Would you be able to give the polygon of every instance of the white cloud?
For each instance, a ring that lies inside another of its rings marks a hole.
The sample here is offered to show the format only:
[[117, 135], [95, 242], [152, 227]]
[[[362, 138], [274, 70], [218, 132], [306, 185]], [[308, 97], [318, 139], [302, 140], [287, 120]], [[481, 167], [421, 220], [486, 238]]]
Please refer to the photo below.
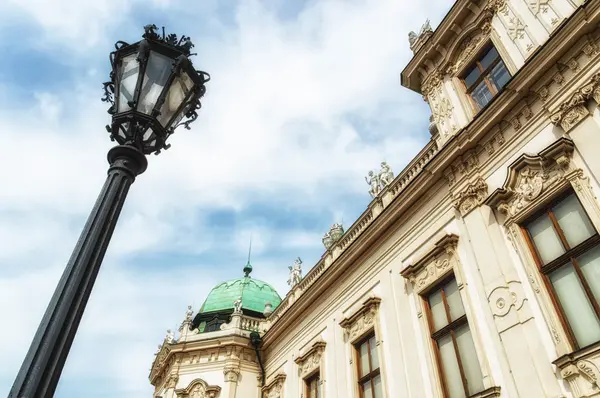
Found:
[[[231, 268], [231, 277], [239, 276], [252, 230], [254, 275], [286, 292], [287, 268], [299, 254], [309, 269], [322, 253], [321, 233], [296, 227], [275, 226], [268, 220], [244, 219], [255, 201], [278, 212], [281, 205], [301, 219], [306, 208], [331, 214], [318, 228], [326, 229], [334, 221], [354, 222], [338, 202], [358, 194], [367, 197], [364, 174], [385, 159], [398, 171], [425, 143], [427, 132], [410, 130], [417, 125], [425, 126], [428, 115], [419, 97], [398, 86], [398, 75], [409, 56], [406, 33], [427, 16], [439, 20], [450, 1], [417, 2], [324, 0], [312, 3], [295, 19], [280, 20], [262, 1], [241, 1], [235, 12], [236, 27], [227, 26], [205, 15], [218, 9], [214, 0], [195, 10], [186, 2], [155, 1], [150, 5], [179, 11], [186, 5], [189, 14], [211, 20], [210, 36], [190, 22], [188, 33], [194, 37], [199, 54], [195, 63], [213, 75], [199, 120], [190, 131], [179, 130], [172, 140], [173, 148], [149, 160], [149, 169], [134, 182], [72, 351], [58, 396], [83, 395], [84, 385], [105, 378], [113, 395], [146, 396], [152, 391], [146, 379], [152, 355], [166, 328], [174, 328], [191, 301], [198, 309], [207, 292], [217, 281], [216, 273], [200, 264], [192, 271], [176, 255], [212, 255], [210, 262], [218, 265], [221, 252], [240, 253], [240, 262]], [[103, 183], [107, 166], [104, 154], [111, 145], [103, 126], [108, 122], [105, 104], [99, 102], [102, 63], [78, 69], [71, 85], [36, 95], [37, 101], [16, 109], [7, 96], [0, 94], [0, 141], [6, 145], [0, 160], [0, 271], [0, 315], [11, 328], [0, 330], [0, 380], [12, 380], [78, 235]], [[105, 0], [96, 2], [12, 0], [0, 7], [29, 16], [44, 32], [45, 42], [55, 43], [81, 39], [76, 57], [91, 58], [89, 48], [106, 38], [121, 39], [119, 32], [141, 2]], [[225, 237], [208, 215], [221, 208], [237, 214], [236, 231]], [[134, 257], [146, 251], [165, 258], [164, 267], [146, 266]], [[349, 120], [364, 120], [366, 131]], [[287, 252], [284, 258], [274, 258], [274, 250]], [[0, 394], [11, 386], [0, 384]]]

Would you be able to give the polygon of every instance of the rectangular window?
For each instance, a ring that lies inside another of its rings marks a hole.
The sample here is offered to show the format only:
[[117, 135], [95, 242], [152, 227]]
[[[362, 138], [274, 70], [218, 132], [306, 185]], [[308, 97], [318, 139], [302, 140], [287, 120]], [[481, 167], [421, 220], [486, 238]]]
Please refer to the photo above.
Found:
[[306, 392], [305, 396], [308, 398], [321, 398], [320, 383], [320, 375], [317, 371], [317, 373], [310, 377], [306, 379], [305, 378]]
[[377, 351], [375, 335], [371, 334], [355, 345], [356, 354], [357, 360], [358, 380], [360, 395], [361, 398], [383, 398], [382, 391], [381, 379], [379, 361]]
[[478, 111], [487, 105], [495, 95], [497, 95], [510, 79], [511, 77], [505, 65], [497, 51], [493, 46], [487, 46], [475, 62], [469, 66], [463, 75], [462, 79], [466, 87], [468, 95], [475, 110]]
[[429, 324], [432, 338], [435, 347], [445, 398], [465, 398], [484, 390], [483, 379], [466, 315], [456, 280], [452, 278], [428, 294], [426, 299]]
[[572, 342], [578, 349], [594, 343], [600, 340], [600, 237], [574, 193], [570, 193], [566, 197], [554, 202], [522, 226], [526, 237], [535, 259], [548, 287]]

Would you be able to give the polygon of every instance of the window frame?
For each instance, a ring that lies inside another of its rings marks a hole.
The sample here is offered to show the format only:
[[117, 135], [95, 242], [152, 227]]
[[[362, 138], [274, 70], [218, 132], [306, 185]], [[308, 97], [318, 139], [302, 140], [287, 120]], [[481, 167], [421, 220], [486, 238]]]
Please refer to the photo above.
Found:
[[[313, 373], [308, 376], [309, 377], [304, 378], [304, 396], [307, 398], [322, 398], [322, 394], [320, 388], [320, 370], [318, 369]], [[311, 389], [310, 389], [312, 381], [316, 382], [317, 388], [317, 395], [316, 397], [312, 395], [311, 394]]]
[[[375, 388], [373, 381], [377, 376], [381, 377], [381, 362], [377, 369], [373, 370], [372, 367], [371, 348], [370, 341], [373, 337], [376, 341], [376, 335], [374, 330], [373, 330], [365, 334], [365, 335], [353, 344], [356, 366], [355, 366], [357, 378], [356, 381], [358, 388], [360, 398], [364, 398], [364, 392], [363, 385], [366, 381], [370, 381], [372, 392]], [[363, 344], [367, 344], [367, 349], [369, 364], [369, 372], [361, 377], [360, 375], [362, 362], [361, 361], [360, 348]], [[378, 356], [379, 354], [376, 344], [374, 348]], [[383, 385], [382, 387], [381, 393], [383, 393]]]
[[[462, 73], [459, 75], [459, 79], [463, 86], [465, 92], [473, 110], [477, 113], [487, 106], [502, 90], [504, 88], [497, 88], [495, 82], [489, 78], [491, 72], [496, 65], [500, 62], [502, 62], [506, 71], [512, 79], [512, 75], [496, 46], [490, 41], [482, 47], [472, 61], [464, 68]], [[475, 89], [483, 80], [493, 97], [483, 106], [479, 106], [479, 105], [472, 96], [472, 93]], [[481, 64], [481, 60], [492, 48], [495, 49], [498, 55], [490, 65], [486, 69]], [[478, 68], [480, 75], [469, 87], [465, 80], [468, 74], [467, 71], [473, 70], [473, 66]]]
[[[600, 245], [600, 235], [587, 210], [578, 196], [572, 189], [568, 190], [554, 197], [535, 212], [518, 224], [543, 282], [549, 294], [553, 306], [572, 346], [577, 350], [585, 347], [580, 346], [577, 340], [549, 276], [553, 272], [570, 263], [575, 271], [584, 293], [591, 304], [596, 315], [600, 320], [600, 304], [594, 296], [587, 281], [584, 276], [577, 261], [578, 257], [595, 247]], [[570, 196], [573, 196], [578, 202], [596, 233], [573, 248], [569, 245], [564, 233], [551, 209]], [[559, 239], [563, 245], [565, 252], [561, 255], [546, 264], [542, 263], [541, 257], [527, 226], [531, 222], [544, 214], [547, 214]]]
[[[477, 395], [486, 389], [469, 395], [468, 384], [460, 355], [460, 353], [455, 334], [455, 330], [467, 324], [474, 340], [473, 332], [469, 324], [467, 314], [467, 309], [464, 304], [462, 295], [460, 295], [460, 287], [458, 290], [465, 313], [461, 316], [453, 321], [451, 321], [450, 314], [450, 308], [447, 301], [444, 286], [448, 285], [453, 279], [458, 286], [458, 280], [453, 272], [438, 281], [428, 289], [420, 294], [425, 312], [429, 334], [433, 350], [437, 368], [441, 381], [442, 392], [444, 397], [449, 397], [446, 374], [443, 369], [438, 340], [449, 335], [451, 336], [463, 387], [466, 397]], [[437, 331], [434, 328], [433, 314], [429, 302], [429, 297], [439, 291], [440, 290], [448, 324]], [[480, 362], [479, 357], [476, 352], [477, 361], [483, 366]], [[482, 385], [485, 377], [482, 370]], [[472, 342], [475, 346], [475, 341]]]

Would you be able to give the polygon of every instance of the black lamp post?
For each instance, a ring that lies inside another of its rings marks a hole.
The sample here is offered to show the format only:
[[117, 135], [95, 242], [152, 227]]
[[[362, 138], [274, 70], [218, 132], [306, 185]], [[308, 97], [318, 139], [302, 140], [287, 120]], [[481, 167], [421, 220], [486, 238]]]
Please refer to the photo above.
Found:
[[158, 154], [163, 149], [168, 149], [167, 139], [179, 125], [184, 125], [188, 130], [190, 123], [197, 119], [197, 110], [201, 107], [200, 100], [205, 92], [205, 84], [210, 78], [208, 74], [194, 69], [190, 60], [192, 44], [189, 38], [184, 36], [179, 39], [174, 35], [158, 35], [156, 25], [147, 25], [141, 42], [130, 44], [120, 41], [115, 44], [116, 50], [110, 54], [112, 69], [110, 75], [111, 81], [104, 83], [105, 94], [102, 100], [112, 104], [108, 112], [112, 115], [112, 125], [107, 127], [111, 138], [121, 144], [108, 151], [108, 176], [49, 304], [10, 392], [9, 397], [44, 398], [53, 396], [65, 362], [130, 186], [138, 175], [144, 172], [147, 166], [146, 155], [152, 153]]

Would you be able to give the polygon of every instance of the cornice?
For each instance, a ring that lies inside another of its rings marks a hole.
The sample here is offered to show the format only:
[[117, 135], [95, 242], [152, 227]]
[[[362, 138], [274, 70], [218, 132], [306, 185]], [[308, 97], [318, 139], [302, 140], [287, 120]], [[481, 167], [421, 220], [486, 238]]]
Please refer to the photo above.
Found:
[[232, 335], [212, 339], [178, 343], [174, 344], [164, 344], [156, 355], [151, 368], [149, 379], [152, 385], [156, 385], [159, 378], [171, 365], [176, 356], [191, 353], [201, 353], [217, 349], [225, 349], [229, 347], [238, 347], [242, 349], [252, 349], [247, 338], [236, 335]]

